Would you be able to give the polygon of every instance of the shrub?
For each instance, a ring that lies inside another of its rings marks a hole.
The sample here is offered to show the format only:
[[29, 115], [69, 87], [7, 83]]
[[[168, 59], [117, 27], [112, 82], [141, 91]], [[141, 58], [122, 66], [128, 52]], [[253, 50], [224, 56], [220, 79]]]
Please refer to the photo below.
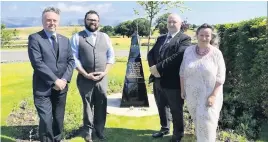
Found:
[[239, 134], [245, 135], [249, 138], [257, 138], [260, 130], [260, 126], [268, 117], [267, 113], [268, 111], [267, 105], [268, 87], [268, 56], [266, 27], [266, 23], [262, 17], [234, 24], [216, 25], [217, 30], [221, 38], [220, 49], [222, 52], [225, 59], [226, 67], [226, 81], [224, 87], [224, 103], [221, 116], [222, 116], [219, 123], [222, 128], [230, 128], [235, 130]]

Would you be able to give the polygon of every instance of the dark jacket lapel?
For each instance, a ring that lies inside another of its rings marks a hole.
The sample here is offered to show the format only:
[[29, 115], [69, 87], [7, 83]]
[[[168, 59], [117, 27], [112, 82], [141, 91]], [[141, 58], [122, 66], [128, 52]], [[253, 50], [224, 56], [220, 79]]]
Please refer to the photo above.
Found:
[[[163, 55], [162, 51], [163, 53], [166, 49], [167, 50], [176, 44], [176, 42], [181, 34], [182, 34], [182, 31], [179, 32], [171, 39], [169, 43], [162, 45], [161, 46], [159, 51], [159, 55], [162, 56], [163, 56]], [[166, 40], [167, 35], [166, 33], [165, 40]]]
[[167, 34], [165, 34], [165, 35], [161, 37], [159, 43], [161, 47], [164, 43], [167, 37]]
[[40, 33], [42, 34], [40, 34], [42, 38], [43, 38], [45, 43], [47, 44], [47, 48], [50, 48], [47, 50], [51, 50], [51, 51], [56, 59], [56, 55], [55, 51], [52, 46], [44, 30], [43, 29]]
[[63, 49], [63, 47], [60, 47], [64, 45], [63, 42], [64, 44], [63, 40], [63, 37], [61, 35], [57, 34], [57, 38], [59, 47], [58, 52], [58, 59], [59, 59]]
[[181, 32], [179, 32], [170, 40], [169, 44], [168, 48], [169, 47], [175, 44], [179, 37], [182, 33], [182, 30], [179, 31]]
[[163, 48], [162, 46], [164, 46], [165, 41], [167, 37], [167, 34], [166, 34], [159, 38], [160, 41], [158, 43], [158, 49], [157, 49], [159, 53], [160, 54]]

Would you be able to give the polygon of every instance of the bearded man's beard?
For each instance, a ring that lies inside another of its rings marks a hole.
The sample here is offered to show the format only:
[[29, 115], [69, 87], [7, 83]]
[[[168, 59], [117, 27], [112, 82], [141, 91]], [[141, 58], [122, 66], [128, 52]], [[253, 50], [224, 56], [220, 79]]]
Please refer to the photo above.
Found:
[[93, 32], [94, 32], [98, 30], [98, 26], [90, 26], [94, 24], [88, 24], [90, 25], [85, 24], [85, 27], [88, 31]]

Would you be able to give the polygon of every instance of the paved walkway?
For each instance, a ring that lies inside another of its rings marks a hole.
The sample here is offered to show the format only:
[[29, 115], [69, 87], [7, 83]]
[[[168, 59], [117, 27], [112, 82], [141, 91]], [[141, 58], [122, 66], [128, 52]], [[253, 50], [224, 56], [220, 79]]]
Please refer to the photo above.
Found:
[[129, 116], [136, 117], [149, 116], [158, 114], [158, 112], [154, 97], [154, 95], [152, 94], [148, 94], [149, 106], [150, 107], [134, 107], [124, 108], [120, 108], [121, 98], [122, 98], [122, 94], [118, 93], [114, 94], [112, 94], [107, 97], [108, 100], [107, 103], [108, 104], [107, 111], [110, 115], [111, 114], [123, 116]]

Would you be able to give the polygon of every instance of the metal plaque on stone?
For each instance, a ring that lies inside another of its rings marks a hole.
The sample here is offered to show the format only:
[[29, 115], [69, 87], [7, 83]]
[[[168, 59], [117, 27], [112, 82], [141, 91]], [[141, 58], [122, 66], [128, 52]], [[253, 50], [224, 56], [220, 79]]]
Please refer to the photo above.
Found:
[[145, 84], [144, 74], [142, 66], [139, 43], [139, 37], [137, 33], [132, 34], [131, 42], [131, 46], [128, 59], [126, 72], [123, 91], [122, 95], [121, 106], [122, 107], [131, 107], [129, 106], [138, 107], [149, 107], [146, 85]]

